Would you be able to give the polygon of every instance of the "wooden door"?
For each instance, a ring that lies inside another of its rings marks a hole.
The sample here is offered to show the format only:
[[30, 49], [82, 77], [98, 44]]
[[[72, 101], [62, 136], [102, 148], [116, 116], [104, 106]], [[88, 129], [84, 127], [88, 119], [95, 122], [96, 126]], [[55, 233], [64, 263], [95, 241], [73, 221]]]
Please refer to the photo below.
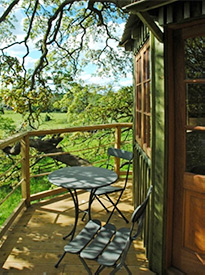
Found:
[[175, 145], [174, 170], [174, 201], [173, 236], [172, 265], [183, 273], [188, 274], [205, 274], [205, 63], [204, 59], [205, 43], [205, 25], [201, 24], [175, 31], [174, 39], [174, 111], [175, 135], [174, 139]]

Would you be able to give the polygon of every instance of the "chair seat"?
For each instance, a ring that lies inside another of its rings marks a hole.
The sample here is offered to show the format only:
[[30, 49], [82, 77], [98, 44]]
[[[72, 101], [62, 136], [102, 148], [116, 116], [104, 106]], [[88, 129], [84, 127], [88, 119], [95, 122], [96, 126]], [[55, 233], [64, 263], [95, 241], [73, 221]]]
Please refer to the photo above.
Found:
[[115, 236], [111, 242], [106, 248], [103, 252], [98, 258], [97, 261], [100, 265], [107, 266], [107, 267], [112, 266], [117, 262], [125, 248], [130, 236], [130, 229], [128, 228], [121, 228], [116, 232]]
[[64, 251], [67, 252], [75, 254], [78, 254], [90, 241], [101, 227], [101, 222], [98, 220], [90, 220], [83, 229], [76, 237], [76, 238], [72, 240], [69, 244], [64, 247]]
[[84, 250], [80, 253], [80, 257], [87, 259], [92, 260], [96, 259], [108, 244], [113, 236], [115, 234], [116, 230], [115, 226], [112, 224], [106, 224], [106, 225], [102, 227], [97, 235], [87, 247], [83, 249]]
[[104, 194], [108, 194], [120, 191], [124, 190], [123, 189], [123, 188], [115, 186], [104, 186], [106, 187], [102, 187], [96, 190], [95, 195], [98, 195], [99, 196]]

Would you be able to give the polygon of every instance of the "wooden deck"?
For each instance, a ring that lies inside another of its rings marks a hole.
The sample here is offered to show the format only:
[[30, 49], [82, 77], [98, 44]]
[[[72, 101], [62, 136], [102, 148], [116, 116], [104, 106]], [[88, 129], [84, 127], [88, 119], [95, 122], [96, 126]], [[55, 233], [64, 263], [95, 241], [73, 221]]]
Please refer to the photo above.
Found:
[[[78, 257], [79, 256], [67, 254], [62, 261], [57, 269], [54, 266], [63, 252], [63, 247], [70, 241], [61, 239], [66, 235], [72, 227], [74, 216], [73, 202], [67, 193], [54, 199], [49, 199], [33, 205], [25, 211], [4, 239], [0, 244], [0, 274], [14, 274], [18, 273], [25, 274], [40, 274], [44, 275], [49, 274], [87, 274]], [[132, 245], [127, 258], [127, 263], [133, 274], [155, 274], [148, 269], [148, 263], [145, 256], [145, 252], [143, 248], [142, 241], [138, 240]], [[129, 186], [124, 194], [119, 207], [129, 219], [133, 211], [131, 191], [131, 186]], [[92, 217], [106, 222], [107, 215], [98, 202], [94, 202], [92, 209]], [[130, 224], [127, 225], [122, 218], [115, 214], [110, 221], [115, 224], [117, 228], [130, 226]], [[86, 209], [85, 201], [89, 198], [87, 193], [81, 193], [79, 196], [79, 202], [81, 205], [81, 209]], [[81, 221], [81, 213], [77, 230], [78, 231], [85, 225], [86, 221]], [[97, 264], [91, 260], [88, 266], [91, 266], [93, 273], [97, 268]], [[112, 269], [105, 269], [101, 274], [108, 274]], [[127, 274], [124, 268], [118, 274]]]

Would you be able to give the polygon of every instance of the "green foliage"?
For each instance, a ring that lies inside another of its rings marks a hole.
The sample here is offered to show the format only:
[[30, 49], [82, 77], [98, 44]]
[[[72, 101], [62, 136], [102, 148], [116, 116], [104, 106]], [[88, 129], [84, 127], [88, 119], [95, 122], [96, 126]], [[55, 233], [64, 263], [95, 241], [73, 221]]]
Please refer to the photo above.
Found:
[[[3, 16], [4, 11], [14, 2], [2, 1], [3, 12], [0, 16], [0, 37], [3, 43], [0, 49], [1, 53], [0, 58], [1, 95], [5, 103], [21, 114], [31, 127], [38, 128], [39, 125], [40, 113], [51, 108], [50, 99], [54, 93], [65, 93], [77, 78], [79, 73], [90, 63], [95, 65], [97, 69], [96, 72], [100, 75], [113, 76], [117, 79], [129, 73], [132, 67], [131, 55], [125, 52], [117, 46], [120, 39], [119, 31], [121, 23], [126, 21], [128, 15], [123, 12], [122, 8], [128, 1], [89, 1], [61, 1], [57, 0], [51, 1], [46, 0], [38, 1], [32, 1], [24, 0], [13, 6], [10, 10], [7, 16]], [[27, 67], [27, 59], [32, 56], [33, 51], [37, 53], [38, 59], [35, 63], [34, 61], [32, 69]], [[9, 56], [9, 53], [15, 52], [15, 46], [20, 47], [25, 50], [17, 59], [15, 55]], [[23, 32], [23, 38], [15, 35], [15, 27], [17, 31]], [[21, 21], [24, 25], [21, 29]], [[16, 20], [20, 17], [22, 20]], [[14, 50], [9, 52], [9, 49]]]
[[202, 37], [198, 36], [199, 37], [190, 38], [186, 39], [185, 42], [185, 57], [186, 73], [186, 77], [190, 79], [197, 79], [204, 78], [204, 47], [205, 39], [202, 35]]
[[[19, 186], [16, 191], [12, 194], [10, 198], [5, 201], [1, 206], [0, 204], [0, 225], [2, 225], [7, 218], [12, 214], [13, 210], [17, 207], [21, 200], [21, 189]], [[1, 186], [0, 191], [0, 198], [2, 199], [12, 190], [10, 186], [6, 185], [8, 186]]]
[[84, 85], [75, 83], [64, 96], [61, 102], [61, 107], [67, 107], [68, 113], [68, 121], [70, 125], [87, 125], [108, 123], [121, 122], [132, 122], [133, 94], [132, 87], [123, 87], [117, 91], [113, 91], [111, 87], [103, 87], [95, 85]]
[[28, 120], [29, 124], [32, 128], [34, 127], [38, 127], [40, 113], [48, 108], [48, 99], [50, 95], [51, 91], [48, 85], [46, 87], [44, 82], [40, 78], [38, 81], [38, 88], [29, 90], [30, 80], [22, 76], [24, 72], [24, 69], [19, 62], [17, 58], [6, 56], [0, 56], [0, 63], [1, 69], [0, 73], [1, 77], [1, 83], [0, 96], [5, 104], [11, 107], [15, 111], [24, 116], [24, 121]]
[[16, 127], [14, 121], [10, 118], [6, 118], [2, 115], [0, 115], [0, 139], [2, 134], [2, 138], [5, 134], [5, 136], [10, 135], [14, 133], [15, 133], [16, 129]]

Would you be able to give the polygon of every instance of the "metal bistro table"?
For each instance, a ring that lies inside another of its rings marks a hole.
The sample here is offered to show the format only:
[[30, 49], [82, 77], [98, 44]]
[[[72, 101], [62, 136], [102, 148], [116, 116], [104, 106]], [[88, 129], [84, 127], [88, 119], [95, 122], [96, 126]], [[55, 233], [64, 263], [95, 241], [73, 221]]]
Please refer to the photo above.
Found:
[[96, 167], [92, 166], [74, 166], [70, 167], [66, 167], [55, 171], [48, 175], [48, 178], [51, 183], [57, 186], [65, 188], [69, 191], [72, 197], [74, 203], [75, 209], [75, 220], [73, 228], [69, 234], [64, 237], [64, 240], [71, 235], [71, 240], [73, 239], [75, 232], [78, 220], [79, 212], [79, 205], [78, 201], [77, 190], [82, 189], [86, 190], [87, 189], [91, 189], [89, 201], [88, 214], [89, 220], [91, 219], [91, 215], [90, 211], [92, 200], [96, 190], [100, 187], [108, 186], [116, 181], [118, 177], [114, 171], [103, 168]]

